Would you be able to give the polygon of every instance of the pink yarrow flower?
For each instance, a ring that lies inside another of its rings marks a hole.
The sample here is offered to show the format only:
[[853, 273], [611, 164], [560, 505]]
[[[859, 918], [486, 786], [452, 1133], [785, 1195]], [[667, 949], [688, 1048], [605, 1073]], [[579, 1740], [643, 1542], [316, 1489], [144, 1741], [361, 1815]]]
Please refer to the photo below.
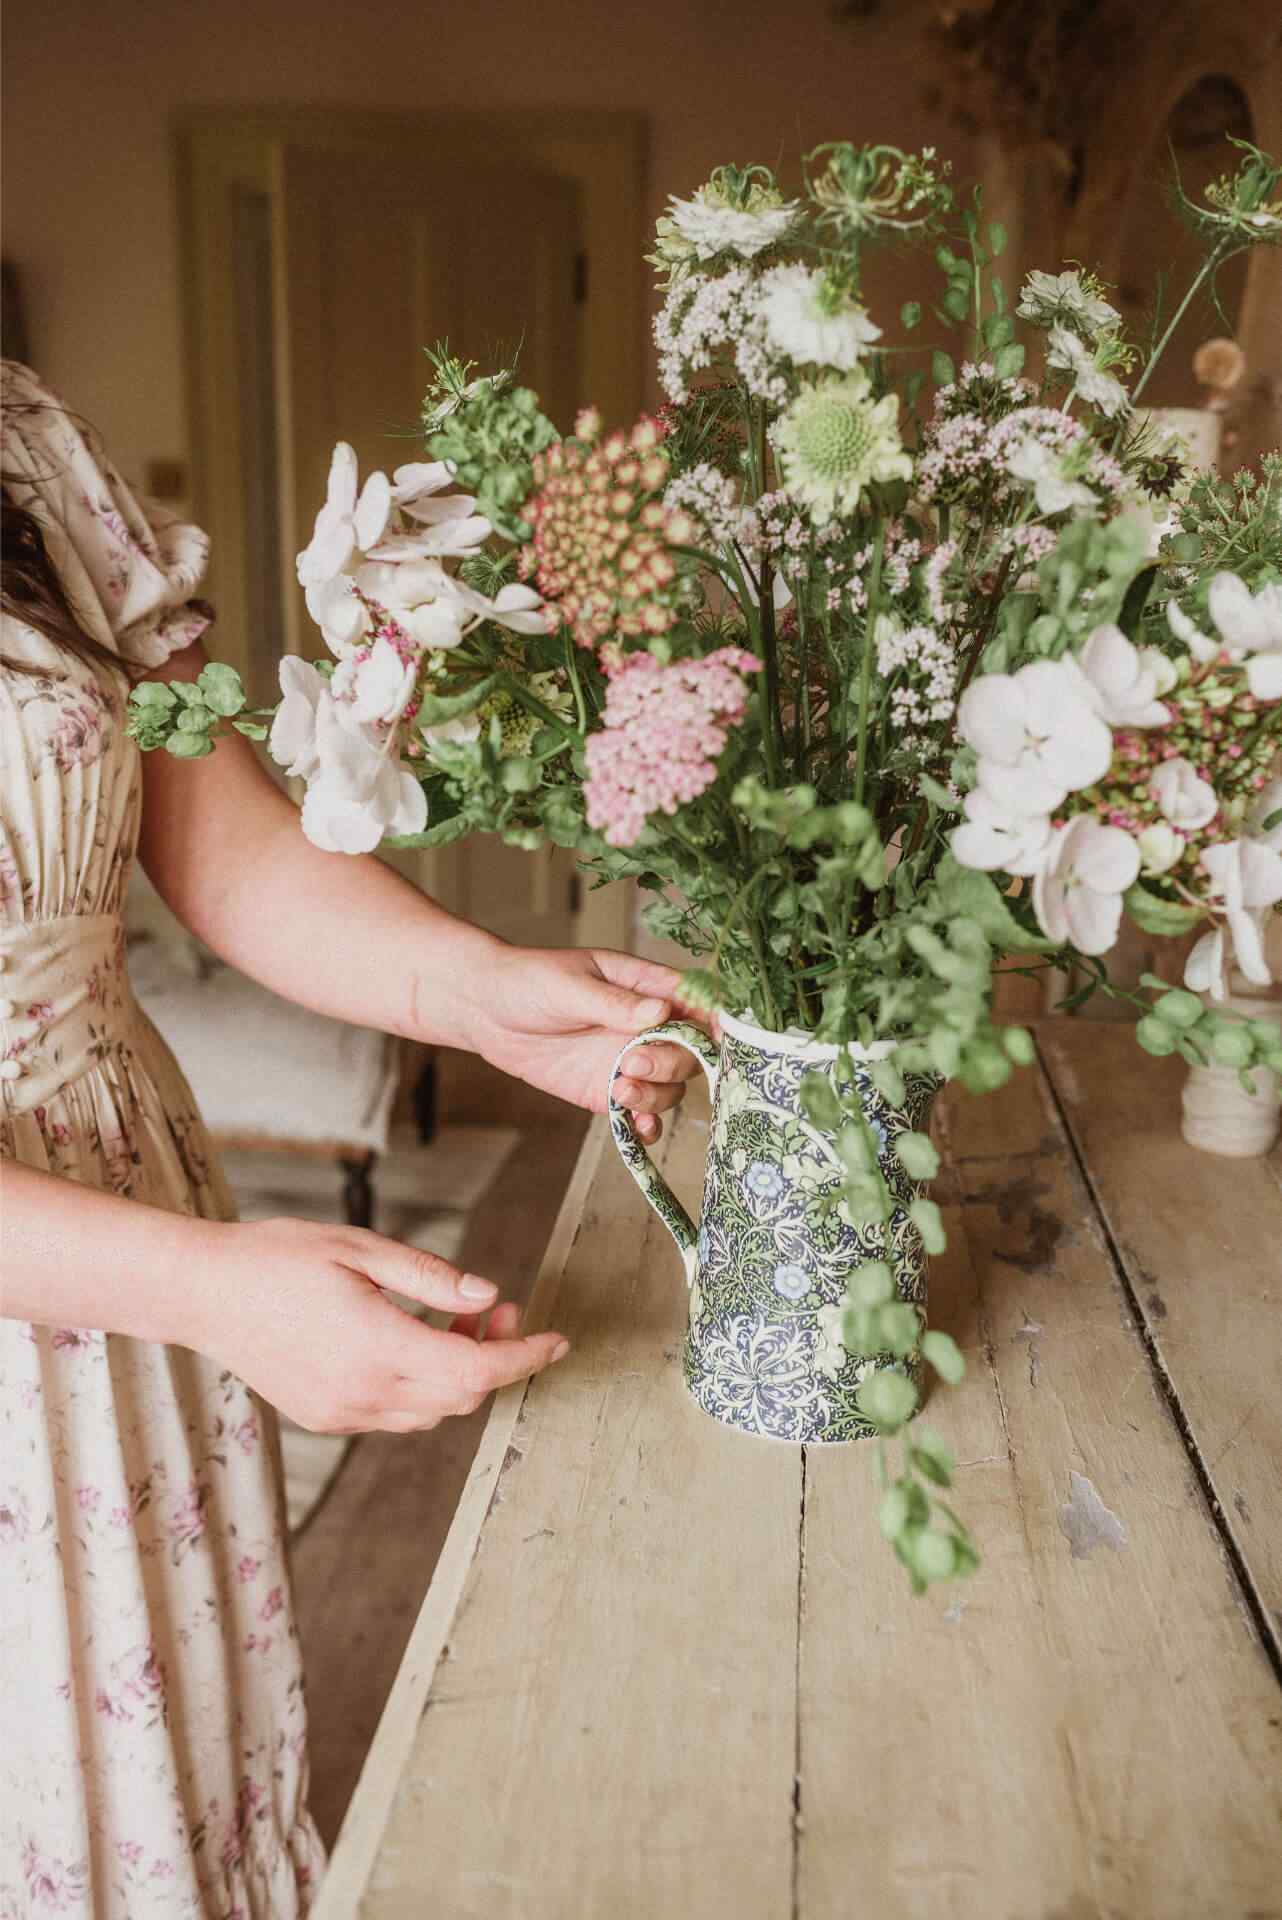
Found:
[[727, 741], [728, 727], [742, 719], [749, 697], [744, 675], [758, 671], [761, 662], [742, 649], [726, 647], [704, 658], [662, 666], [649, 654], [632, 655], [610, 681], [601, 730], [587, 741], [585, 796], [588, 822], [614, 846], [630, 846], [640, 837], [648, 816], [659, 811], [670, 815], [702, 793], [716, 780], [717, 760]]

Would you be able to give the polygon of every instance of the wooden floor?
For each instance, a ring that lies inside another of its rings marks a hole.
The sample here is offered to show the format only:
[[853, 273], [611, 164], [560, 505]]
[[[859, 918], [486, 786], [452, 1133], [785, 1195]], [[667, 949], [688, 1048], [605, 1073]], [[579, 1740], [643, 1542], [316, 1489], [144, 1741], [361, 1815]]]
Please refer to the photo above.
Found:
[[[417, 1436], [369, 1435], [356, 1442], [329, 1494], [294, 1544], [293, 1563], [310, 1714], [313, 1813], [328, 1844], [337, 1832], [464, 1485], [489, 1409]], [[524, 1302], [539, 1264], [588, 1122], [586, 1117], [491, 1070], [470, 1056], [445, 1053], [440, 1062], [439, 1102], [441, 1122], [515, 1125], [522, 1130], [522, 1143], [503, 1169], [494, 1194], [477, 1206], [459, 1258], [466, 1269], [491, 1277], [506, 1296]]]

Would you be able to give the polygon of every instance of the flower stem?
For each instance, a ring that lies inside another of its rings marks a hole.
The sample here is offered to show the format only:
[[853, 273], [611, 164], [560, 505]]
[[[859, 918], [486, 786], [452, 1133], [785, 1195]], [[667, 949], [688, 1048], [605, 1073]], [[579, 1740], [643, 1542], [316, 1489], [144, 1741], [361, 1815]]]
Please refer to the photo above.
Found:
[[856, 759], [855, 802], [862, 805], [865, 792], [868, 720], [875, 641], [875, 634], [885, 537], [885, 522], [883, 518], [878, 522], [868, 583], [863, 655], [861, 661]]
[[1230, 243], [1222, 239], [1216, 245], [1191, 283], [1161, 338], [1152, 352], [1131, 394], [1132, 404], [1138, 401], [1185, 313], [1207, 279], [1213, 275], [1229, 251]]

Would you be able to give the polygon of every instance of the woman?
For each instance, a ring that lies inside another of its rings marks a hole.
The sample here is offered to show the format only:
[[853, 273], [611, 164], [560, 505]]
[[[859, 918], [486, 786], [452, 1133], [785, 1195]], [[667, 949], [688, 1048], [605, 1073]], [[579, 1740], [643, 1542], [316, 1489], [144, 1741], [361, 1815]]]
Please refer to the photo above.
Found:
[[[274, 1407], [319, 1431], [416, 1430], [475, 1407], [490, 1390], [562, 1358], [568, 1347], [556, 1332], [518, 1337], [518, 1312], [489, 1283], [369, 1232], [291, 1220], [239, 1225], [182, 1074], [132, 1000], [124, 970], [120, 910], [134, 847], [169, 906], [215, 951], [274, 990], [327, 1015], [462, 1047], [562, 1097], [598, 1108], [617, 1049], [668, 1011], [676, 976], [620, 954], [516, 949], [450, 917], [374, 859], [340, 859], [309, 846], [290, 807], [237, 738], [200, 765], [139, 755], [123, 729], [129, 679], [197, 676], [211, 611], [196, 598], [207, 546], [197, 529], [143, 511], [88, 431], [21, 366], [4, 364], [5, 587], [0, 692], [0, 1069], [4, 1279], [0, 1307], [0, 1649], [4, 1670], [0, 1916], [69, 1912], [102, 1920], [290, 1920], [306, 1911], [323, 1859], [309, 1815], [302, 1683], [285, 1560]], [[680, 1095], [689, 1064], [674, 1048], [651, 1047], [632, 1055], [622, 1093], [647, 1139]], [[451, 1331], [435, 1331], [392, 1306], [383, 1286], [458, 1315]]]

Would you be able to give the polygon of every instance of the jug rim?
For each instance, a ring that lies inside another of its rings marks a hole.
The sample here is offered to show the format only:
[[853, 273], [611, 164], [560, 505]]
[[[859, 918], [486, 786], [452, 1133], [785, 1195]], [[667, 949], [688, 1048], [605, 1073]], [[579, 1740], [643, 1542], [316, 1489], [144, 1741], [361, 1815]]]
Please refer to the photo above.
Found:
[[[758, 1026], [749, 1015], [734, 1016], [722, 1011], [718, 1017], [721, 1030], [747, 1045], [766, 1053], [824, 1063], [834, 1062], [841, 1050], [836, 1043], [821, 1042], [798, 1032], [777, 1032]], [[853, 1061], [883, 1060], [894, 1052], [897, 1043], [892, 1040], [880, 1040], [867, 1047], [851, 1042], [848, 1049]]]

